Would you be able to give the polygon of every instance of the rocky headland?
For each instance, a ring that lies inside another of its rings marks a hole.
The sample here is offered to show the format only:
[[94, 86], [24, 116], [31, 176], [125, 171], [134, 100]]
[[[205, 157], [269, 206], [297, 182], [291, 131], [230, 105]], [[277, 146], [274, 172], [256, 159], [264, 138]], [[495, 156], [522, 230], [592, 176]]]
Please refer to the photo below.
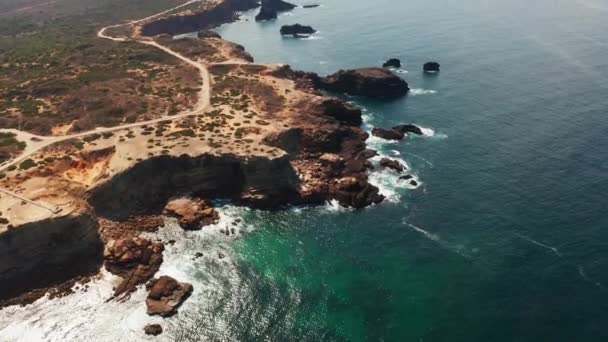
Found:
[[[0, 197], [0, 208], [4, 221], [0, 225], [0, 306], [30, 303], [46, 294], [64, 295], [72, 292], [73, 285], [95, 277], [102, 267], [118, 277], [111, 301], [128, 295], [145, 284], [149, 292], [146, 302], [149, 315], [171, 316], [193, 290], [192, 285], [164, 276], [152, 281], [163, 261], [164, 243], [141, 237], [142, 232], [153, 232], [167, 220], [176, 220], [184, 230], [199, 230], [218, 221], [218, 212], [213, 206], [213, 200], [227, 200], [239, 205], [267, 210], [278, 210], [293, 205], [319, 205], [335, 199], [344, 207], [362, 208], [382, 202], [384, 197], [368, 178], [376, 152], [365, 147], [368, 133], [359, 127], [362, 123], [362, 110], [319, 91], [389, 99], [405, 96], [410, 88], [405, 81], [383, 68], [343, 70], [326, 77], [293, 70], [283, 65], [253, 64], [242, 49], [206, 29], [236, 19], [237, 12], [257, 7], [257, 2], [248, 0], [223, 0], [198, 11], [189, 10], [131, 24], [118, 39], [140, 39], [150, 45], [158, 45], [192, 64], [205, 66], [200, 78], [210, 86], [209, 104], [199, 111], [176, 117], [71, 139], [42, 148], [31, 155], [26, 167], [6, 169], [0, 186], [15, 194]], [[172, 35], [200, 30], [199, 37], [181, 41], [171, 40]], [[381, 166], [399, 170], [405, 166], [386, 160]], [[402, 136], [415, 128], [401, 127], [391, 130]], [[145, 333], [159, 334], [159, 327], [149, 327]]]

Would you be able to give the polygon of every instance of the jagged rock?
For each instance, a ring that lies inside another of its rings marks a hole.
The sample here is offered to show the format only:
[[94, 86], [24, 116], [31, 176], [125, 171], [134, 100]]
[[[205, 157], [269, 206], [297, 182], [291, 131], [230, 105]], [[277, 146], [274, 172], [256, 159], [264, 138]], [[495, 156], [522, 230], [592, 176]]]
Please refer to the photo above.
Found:
[[296, 6], [296, 5], [286, 2], [282, 0], [262, 0], [260, 12], [256, 15], [255, 20], [258, 21], [269, 20], [276, 19], [279, 12], [283, 12], [293, 10]]
[[164, 210], [164, 214], [177, 218], [180, 226], [186, 230], [199, 230], [204, 226], [217, 223], [219, 219], [219, 215], [215, 209], [207, 202], [201, 199], [178, 198], [173, 200], [168, 203]]
[[361, 159], [370, 159], [378, 155], [378, 152], [375, 150], [370, 149], [366, 149], [359, 154], [358, 158]]
[[216, 38], [221, 39], [221, 35], [216, 32], [209, 30], [201, 30], [203, 31], [199, 31], [197, 35], [199, 39], [214, 38]]
[[399, 173], [402, 173], [405, 169], [406, 171], [406, 167], [398, 161], [387, 158], [382, 158], [380, 162], [380, 164], [382, 167], [394, 170]]
[[133, 238], [129, 239], [111, 240], [106, 244], [104, 252], [105, 267], [110, 272], [123, 278], [122, 282], [115, 288], [114, 297], [126, 295], [135, 291], [136, 287], [148, 281], [158, 270], [163, 261], [163, 254], [164, 246], [160, 243], [141, 238]]
[[424, 64], [423, 69], [424, 72], [439, 72], [440, 70], [440, 64], [436, 62], [428, 62]]
[[177, 311], [178, 307], [189, 297], [193, 289], [192, 285], [187, 283], [180, 283], [174, 279], [168, 276], [162, 276], [159, 278], [153, 280], [145, 286], [149, 292], [146, 300], [147, 312], [148, 315], [159, 315], [165, 317], [173, 316]]
[[296, 37], [305, 37], [315, 33], [316, 32], [318, 32], [310, 26], [307, 26], [299, 24], [296, 24], [292, 25], [285, 25], [281, 27], [280, 31], [281, 35], [290, 35]]
[[381, 68], [359, 68], [361, 69], [341, 70], [336, 73], [329, 76], [320, 78], [315, 86], [321, 89], [333, 92], [342, 93], [346, 93], [350, 95], [380, 98], [396, 98], [404, 96], [408, 93], [409, 89], [407, 82], [390, 72], [389, 70]]
[[374, 128], [372, 131], [372, 135], [379, 137], [386, 140], [401, 140], [405, 137], [404, 133], [396, 130], [392, 129]]
[[359, 126], [363, 123], [362, 116], [362, 111], [358, 108], [352, 105], [348, 104], [343, 101], [333, 98], [329, 98], [331, 99], [324, 100], [321, 104], [324, 114], [328, 116], [332, 117], [338, 120], [355, 126]]
[[413, 179], [410, 183], [411, 185], [415, 187], [418, 186], [418, 182], [417, 182], [414, 180]]
[[162, 326], [158, 324], [149, 324], [144, 327], [144, 331], [146, 335], [158, 336], [159, 335], [163, 332]]
[[390, 68], [388, 67], [396, 68], [400, 68], [401, 66], [401, 62], [399, 59], [395, 58], [392, 58], [383, 64], [384, 69], [385, 68]]
[[404, 125], [400, 125], [393, 127], [393, 130], [395, 130], [405, 134], [406, 133], [411, 133], [419, 135], [423, 135], [421, 128], [412, 124], [406, 124]]
[[407, 175], [399, 177], [399, 180], [406, 180], [406, 181], [415, 178], [411, 175]]

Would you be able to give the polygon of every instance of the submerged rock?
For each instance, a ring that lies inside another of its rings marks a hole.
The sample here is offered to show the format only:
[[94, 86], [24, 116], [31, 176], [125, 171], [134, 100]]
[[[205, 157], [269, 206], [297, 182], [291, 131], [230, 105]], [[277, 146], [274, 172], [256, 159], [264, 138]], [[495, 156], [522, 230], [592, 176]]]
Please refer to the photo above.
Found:
[[437, 62], [428, 62], [424, 64], [423, 69], [424, 72], [439, 72], [440, 70], [440, 64]]
[[311, 8], [315, 8], [321, 6], [318, 4], [311, 4], [307, 5], [303, 5], [302, 7], [307, 9]]
[[379, 137], [386, 140], [402, 140], [405, 136], [406, 135], [402, 132], [392, 129], [374, 128], [372, 131], [372, 135]]
[[317, 32], [315, 29], [310, 26], [307, 26], [299, 24], [296, 24], [292, 25], [285, 25], [281, 27], [280, 31], [281, 35], [288, 35], [296, 37], [304, 37], [308, 36]]
[[149, 324], [144, 327], [144, 331], [146, 335], [156, 336], [160, 335], [163, 331], [162, 326], [158, 324]]
[[421, 128], [415, 125], [411, 124], [403, 124], [405, 125], [400, 125], [393, 127], [393, 130], [395, 130], [405, 134], [406, 133], [412, 133], [418, 135], [422, 135], [424, 134]]
[[407, 82], [390, 72], [389, 70], [381, 68], [359, 68], [361, 69], [341, 70], [334, 74], [320, 78], [317, 82], [317, 86], [324, 90], [358, 96], [364, 96], [378, 98], [385, 98], [390, 99], [404, 96], [408, 93], [409, 89]]
[[399, 173], [401, 173], [406, 170], [406, 167], [402, 164], [399, 161], [387, 158], [382, 158], [380, 162], [380, 165], [385, 168], [391, 169]]
[[181, 283], [174, 279], [168, 276], [161, 276], [160, 278], [152, 280], [146, 287], [149, 291], [146, 301], [147, 311], [147, 315], [159, 315], [165, 317], [173, 316], [177, 311], [178, 307], [189, 297], [193, 289], [192, 285], [187, 283]]
[[388, 67], [396, 68], [400, 68], [401, 66], [401, 62], [399, 59], [395, 58], [392, 58], [383, 64], [384, 69], [385, 68], [390, 68]]

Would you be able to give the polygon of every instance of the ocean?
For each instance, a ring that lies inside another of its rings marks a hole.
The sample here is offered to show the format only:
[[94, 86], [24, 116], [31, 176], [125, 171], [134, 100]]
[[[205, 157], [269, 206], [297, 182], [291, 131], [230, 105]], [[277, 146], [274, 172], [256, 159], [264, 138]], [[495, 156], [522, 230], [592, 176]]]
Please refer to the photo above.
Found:
[[[409, 82], [412, 92], [405, 98], [389, 102], [350, 97], [344, 98], [365, 110], [365, 129], [411, 122], [427, 129], [425, 136], [410, 136], [398, 143], [371, 138], [367, 143], [384, 155], [404, 161], [421, 185], [415, 189], [399, 181], [396, 174], [378, 169], [370, 177], [387, 197], [386, 202], [357, 212], [331, 203], [317, 208], [298, 207], [275, 213], [223, 205], [221, 224], [199, 232], [185, 232], [171, 224], [157, 234], [178, 241], [167, 249], [161, 272], [192, 283], [196, 291], [175, 317], [165, 320], [145, 316], [144, 290], [137, 291], [127, 302], [102, 304], [112, 291], [107, 273], [86, 292], [10, 310], [11, 320], [0, 319], [0, 340], [193, 341], [429, 341], [469, 342], [608, 341], [608, 332], [608, 100], [608, 2], [601, 0], [375, 0], [319, 0], [320, 7], [283, 13], [275, 22], [255, 23], [254, 12], [245, 13], [241, 21], [223, 26], [217, 30], [224, 38], [241, 44], [260, 62], [283, 62], [297, 69], [327, 74], [342, 68], [378, 66], [391, 57], [401, 58], [404, 67], [395, 71]], [[320, 31], [308, 39], [281, 38], [278, 31], [282, 24], [308, 24]], [[142, 328], [146, 323], [163, 323], [166, 332], [156, 338], [142, 336]], [[439, 75], [423, 75], [422, 64], [435, 59], [442, 65]], [[237, 237], [224, 237], [219, 231], [237, 224]]]

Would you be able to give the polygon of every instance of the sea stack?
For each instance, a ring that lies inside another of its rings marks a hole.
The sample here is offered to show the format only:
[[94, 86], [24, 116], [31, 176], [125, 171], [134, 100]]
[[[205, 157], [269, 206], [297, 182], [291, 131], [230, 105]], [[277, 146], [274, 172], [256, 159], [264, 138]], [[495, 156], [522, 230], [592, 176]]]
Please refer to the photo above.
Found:
[[392, 58], [383, 64], [384, 69], [385, 68], [400, 68], [401, 66], [401, 62], [399, 59], [395, 58]]
[[341, 70], [329, 76], [320, 78], [317, 83], [318, 88], [328, 91], [339, 93], [345, 93], [351, 95], [390, 99], [398, 98], [406, 95], [409, 91], [409, 87], [407, 82], [385, 69], [376, 67], [364, 68], [348, 70]]
[[317, 32], [317, 31], [310, 26], [307, 26], [299, 24], [295, 24], [293, 25], [286, 25], [282, 26], [280, 31], [281, 35], [287, 35], [295, 37], [305, 37]]
[[258, 21], [272, 20], [277, 18], [278, 13], [281, 12], [289, 11], [298, 6], [281, 0], [262, 0], [261, 5], [260, 12], [256, 15], [255, 20]]
[[435, 73], [440, 71], [440, 64], [437, 62], [432, 61], [434, 62], [429, 62], [425, 63], [423, 67], [423, 71], [429, 73]]

